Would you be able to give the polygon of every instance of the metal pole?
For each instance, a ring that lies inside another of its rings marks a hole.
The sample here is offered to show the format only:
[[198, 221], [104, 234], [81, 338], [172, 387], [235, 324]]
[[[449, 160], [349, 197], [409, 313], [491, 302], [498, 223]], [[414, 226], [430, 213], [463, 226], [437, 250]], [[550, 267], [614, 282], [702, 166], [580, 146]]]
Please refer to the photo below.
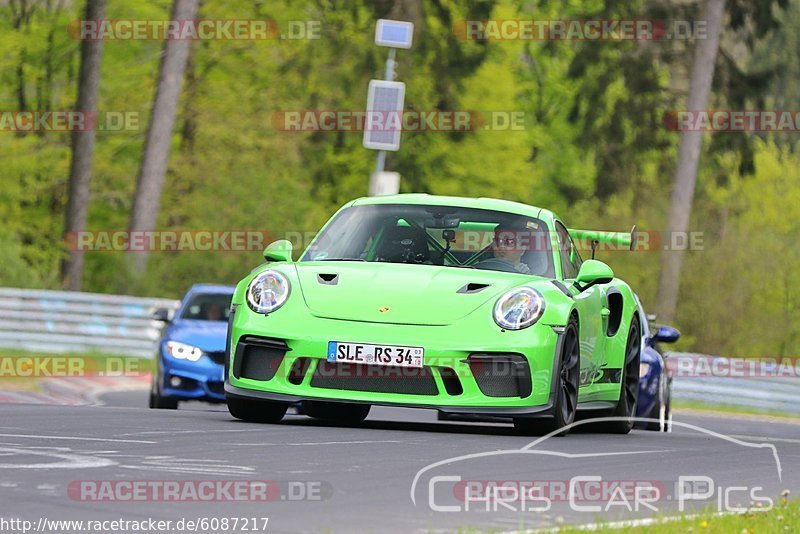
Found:
[[388, 57], [386, 63], [385, 75], [384, 79], [387, 81], [393, 81], [394, 77], [396, 50], [395, 48], [390, 48]]
[[[386, 62], [385, 69], [384, 80], [393, 82], [395, 74], [395, 68], [396, 48], [390, 48], [388, 57]], [[386, 152], [382, 150], [377, 151], [376, 172], [380, 173], [384, 171], [385, 169]]]
[[386, 151], [382, 150], [377, 151], [376, 172], [380, 173], [384, 171], [385, 167]]

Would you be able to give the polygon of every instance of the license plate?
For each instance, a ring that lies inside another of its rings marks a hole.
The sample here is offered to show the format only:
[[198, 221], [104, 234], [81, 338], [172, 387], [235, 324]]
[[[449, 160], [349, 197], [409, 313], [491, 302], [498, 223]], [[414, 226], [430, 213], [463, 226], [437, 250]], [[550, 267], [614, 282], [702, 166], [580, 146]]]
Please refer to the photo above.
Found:
[[356, 363], [400, 367], [423, 368], [424, 349], [420, 347], [385, 345], [354, 343], [330, 341], [328, 347], [327, 362]]

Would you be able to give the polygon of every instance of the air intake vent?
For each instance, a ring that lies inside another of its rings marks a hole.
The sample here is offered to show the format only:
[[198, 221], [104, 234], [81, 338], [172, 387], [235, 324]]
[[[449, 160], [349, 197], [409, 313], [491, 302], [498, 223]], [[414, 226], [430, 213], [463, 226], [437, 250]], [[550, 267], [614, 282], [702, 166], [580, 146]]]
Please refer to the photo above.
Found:
[[510, 353], [496, 353], [492, 354], [472, 354], [468, 357], [467, 361], [479, 388], [484, 395], [491, 397], [528, 397], [532, 391], [532, 383], [530, 369], [527, 359], [522, 355]]
[[272, 379], [281, 363], [286, 352], [291, 350], [282, 340], [252, 336], [244, 336], [237, 345], [233, 363], [233, 375], [237, 378], [247, 378], [256, 380], [267, 381]]
[[429, 367], [417, 368], [386, 367], [345, 363], [334, 363], [320, 360], [310, 382], [311, 387], [332, 389], [370, 392], [379, 393], [393, 393], [409, 395], [438, 395], [438, 390], [433, 375]]
[[338, 282], [338, 274], [328, 273], [318, 274], [317, 277], [320, 284], [327, 285], [336, 285]]
[[490, 284], [476, 283], [468, 283], [457, 291], [457, 293], [464, 294], [469, 294], [478, 293], [490, 286]]

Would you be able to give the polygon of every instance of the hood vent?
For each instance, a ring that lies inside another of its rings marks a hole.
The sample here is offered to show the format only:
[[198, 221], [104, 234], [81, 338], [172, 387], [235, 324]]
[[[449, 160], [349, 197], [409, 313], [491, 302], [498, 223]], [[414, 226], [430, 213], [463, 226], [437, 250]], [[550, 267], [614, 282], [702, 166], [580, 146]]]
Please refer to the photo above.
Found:
[[476, 283], [469, 283], [457, 290], [457, 293], [464, 294], [471, 294], [478, 293], [490, 286], [490, 284]]
[[339, 275], [331, 273], [321, 273], [317, 275], [318, 283], [325, 285], [338, 285], [338, 279]]

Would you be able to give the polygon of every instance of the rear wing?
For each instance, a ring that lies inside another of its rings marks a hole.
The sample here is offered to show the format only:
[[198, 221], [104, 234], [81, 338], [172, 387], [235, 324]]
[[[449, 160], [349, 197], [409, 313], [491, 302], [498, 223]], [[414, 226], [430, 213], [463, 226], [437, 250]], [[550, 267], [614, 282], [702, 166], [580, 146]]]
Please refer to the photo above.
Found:
[[[621, 250], [623, 247], [631, 251], [635, 250], [636, 246], [636, 226], [634, 225], [629, 233], [621, 232], [609, 232], [593, 230], [567, 229], [569, 234], [573, 240], [578, 241], [578, 248], [591, 248], [593, 259], [596, 247], [600, 243], [613, 246], [617, 250]], [[586, 247], [587, 243], [590, 247]]]

